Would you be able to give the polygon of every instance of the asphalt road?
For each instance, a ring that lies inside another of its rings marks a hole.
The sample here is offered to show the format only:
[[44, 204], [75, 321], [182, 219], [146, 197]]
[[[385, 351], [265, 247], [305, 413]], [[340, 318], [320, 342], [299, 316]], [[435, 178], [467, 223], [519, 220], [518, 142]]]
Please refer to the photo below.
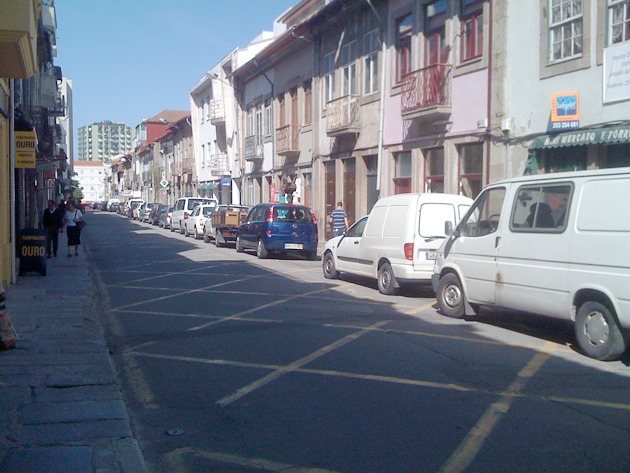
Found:
[[349, 277], [331, 282], [323, 278], [320, 262], [293, 258], [258, 260], [253, 253], [240, 254], [112, 214], [91, 212], [84, 237], [91, 266], [101, 290], [101, 304], [108, 343], [117, 367], [134, 428], [149, 467], [152, 472], [261, 472], [265, 471], [408, 472], [630, 472], [630, 369], [625, 362], [604, 363], [589, 359], [574, 351], [571, 328], [564, 323], [511, 313], [488, 312], [471, 321], [455, 321], [437, 314], [432, 292], [416, 290], [397, 296], [381, 296], [373, 282]]

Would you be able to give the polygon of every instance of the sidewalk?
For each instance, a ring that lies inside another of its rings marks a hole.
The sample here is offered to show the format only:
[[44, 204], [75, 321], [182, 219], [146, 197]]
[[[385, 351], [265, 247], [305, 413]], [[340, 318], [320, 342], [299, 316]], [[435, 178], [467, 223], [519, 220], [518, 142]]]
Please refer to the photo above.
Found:
[[19, 337], [14, 349], [0, 352], [0, 473], [72, 472], [77, 473], [138, 473], [146, 471], [142, 455], [132, 433], [125, 405], [114, 374], [96, 307], [96, 290], [82, 246], [80, 256], [66, 257], [65, 237], [59, 240], [59, 257], [47, 259], [47, 277], [31, 271], [18, 279], [17, 284], [5, 288], [7, 298], [6, 306]]

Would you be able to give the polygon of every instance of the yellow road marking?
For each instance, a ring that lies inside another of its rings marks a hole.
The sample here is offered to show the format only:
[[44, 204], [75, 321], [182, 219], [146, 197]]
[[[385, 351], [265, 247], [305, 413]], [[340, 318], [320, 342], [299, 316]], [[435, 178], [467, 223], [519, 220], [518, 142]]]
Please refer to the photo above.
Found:
[[280, 473], [336, 473], [332, 470], [297, 466], [273, 461], [262, 458], [254, 457], [250, 458], [241, 456], [218, 452], [211, 452], [198, 449], [191, 447], [185, 447], [173, 451], [166, 454], [164, 458], [166, 463], [169, 467], [170, 471], [176, 471], [182, 473], [186, 472], [183, 458], [182, 457], [187, 454], [241, 467]]
[[[326, 346], [280, 369], [275, 371], [244, 387], [232, 394], [221, 399], [216, 403], [221, 406], [225, 406], [266, 385], [284, 375], [288, 373], [296, 370], [320, 357], [325, 355], [359, 338], [368, 333], [368, 330], [360, 330]], [[390, 322], [388, 321], [382, 321], [373, 325], [373, 327], [380, 327]]]
[[509, 410], [515, 398], [520, 395], [528, 382], [540, 369], [550, 357], [556, 346], [555, 344], [548, 342], [541, 353], [537, 353], [519, 373], [516, 378], [501, 395], [500, 399], [495, 402], [486, 410], [477, 423], [470, 431], [455, 451], [439, 471], [447, 473], [456, 473], [463, 472], [473, 461], [485, 442], [487, 438], [501, 419]]

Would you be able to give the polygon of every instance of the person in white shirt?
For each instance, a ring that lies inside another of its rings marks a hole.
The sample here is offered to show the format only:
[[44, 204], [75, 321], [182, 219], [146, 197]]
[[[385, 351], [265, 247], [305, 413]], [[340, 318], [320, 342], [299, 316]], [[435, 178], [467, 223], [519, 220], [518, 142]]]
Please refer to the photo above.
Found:
[[64, 224], [66, 229], [68, 244], [68, 257], [72, 257], [71, 247], [74, 247], [74, 256], [79, 256], [78, 249], [80, 243], [81, 245], [80, 238], [81, 231], [76, 222], [83, 221], [83, 213], [79, 209], [75, 207], [74, 202], [68, 201], [64, 219]]

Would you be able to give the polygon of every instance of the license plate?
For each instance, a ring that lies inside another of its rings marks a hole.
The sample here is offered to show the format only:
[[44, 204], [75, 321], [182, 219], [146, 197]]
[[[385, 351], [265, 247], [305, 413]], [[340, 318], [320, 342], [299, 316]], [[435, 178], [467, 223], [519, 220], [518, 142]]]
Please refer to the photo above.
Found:
[[293, 243], [285, 243], [284, 248], [287, 249], [294, 249], [299, 250], [303, 249], [303, 244]]
[[436, 251], [428, 251], [425, 253], [427, 261], [428, 260], [435, 260], [436, 258]]

